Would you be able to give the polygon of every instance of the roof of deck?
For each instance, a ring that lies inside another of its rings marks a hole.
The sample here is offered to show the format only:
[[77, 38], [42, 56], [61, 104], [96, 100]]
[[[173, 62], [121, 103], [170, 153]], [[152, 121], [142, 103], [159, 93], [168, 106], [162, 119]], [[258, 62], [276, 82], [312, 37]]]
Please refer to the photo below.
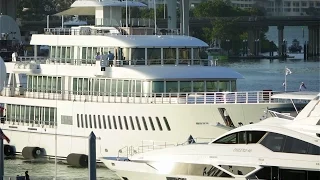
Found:
[[42, 45], [57, 46], [55, 45], [64, 46], [72, 46], [95, 47], [126, 47], [137, 48], [142, 47], [140, 48], [151, 47], [184, 47], [208, 47], [208, 44], [199, 39], [192, 37], [187, 36], [171, 35], [138, 35], [114, 35], [104, 36], [82, 35], [55, 35], [33, 34], [30, 44], [35, 45]]

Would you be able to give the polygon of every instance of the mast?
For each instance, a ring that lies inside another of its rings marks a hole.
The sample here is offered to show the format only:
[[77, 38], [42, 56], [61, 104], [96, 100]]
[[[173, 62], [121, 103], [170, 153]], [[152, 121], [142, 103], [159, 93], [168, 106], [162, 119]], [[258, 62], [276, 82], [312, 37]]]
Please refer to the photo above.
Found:
[[126, 28], [128, 28], [128, 1], [126, 0]]
[[154, 23], [155, 28], [154, 26], [155, 30], [155, 36], [157, 33], [157, 25], [156, 12], [156, 1], [154, 0], [154, 17], [155, 25]]

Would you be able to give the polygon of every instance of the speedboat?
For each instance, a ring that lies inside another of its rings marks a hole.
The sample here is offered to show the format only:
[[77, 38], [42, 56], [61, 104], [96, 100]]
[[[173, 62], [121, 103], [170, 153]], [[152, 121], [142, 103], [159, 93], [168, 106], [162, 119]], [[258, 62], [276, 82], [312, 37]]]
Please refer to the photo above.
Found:
[[276, 117], [270, 117], [258, 123], [242, 126], [228, 132], [220, 136], [208, 144], [193, 144], [171, 147], [134, 154], [124, 158], [103, 158], [103, 163], [120, 177], [125, 180], [204, 180], [208, 179], [217, 180], [233, 179], [240, 180], [257, 180], [261, 179], [268, 180], [313, 180], [320, 179], [320, 93], [292, 120]]

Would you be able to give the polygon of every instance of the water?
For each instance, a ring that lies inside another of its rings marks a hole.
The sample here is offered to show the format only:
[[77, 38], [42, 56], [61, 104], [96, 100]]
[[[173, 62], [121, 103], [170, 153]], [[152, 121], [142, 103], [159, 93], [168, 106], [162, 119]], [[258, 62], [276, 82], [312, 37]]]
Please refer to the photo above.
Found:
[[[272, 61], [268, 60], [250, 60], [229, 62], [221, 65], [230, 67], [243, 75], [245, 79], [238, 80], [238, 91], [258, 91], [268, 89], [279, 91], [283, 91], [284, 89], [282, 85], [285, 75], [285, 65], [292, 71], [292, 74], [287, 76], [287, 91], [298, 91], [301, 82], [304, 82], [308, 90], [315, 91], [320, 91], [320, 65], [318, 61], [313, 61], [305, 62], [301, 60], [304, 56], [295, 54], [296, 58], [292, 60], [281, 61], [277, 60]], [[53, 163], [42, 164], [24, 162], [23, 160], [5, 160], [5, 175], [10, 176], [23, 175], [26, 170], [28, 170], [32, 180], [40, 179], [42, 180], [47, 179], [51, 179], [54, 177], [55, 167]], [[66, 165], [62, 165], [58, 164], [58, 179], [77, 180], [84, 180], [88, 179], [88, 169], [78, 168], [73, 168]], [[307, 28], [304, 26], [305, 34], [305, 38], [302, 37], [302, 27], [291, 27], [289, 28], [285, 27], [285, 38], [290, 44], [296, 37], [301, 43], [308, 38]], [[97, 179], [102, 180], [116, 180], [120, 179], [116, 175], [106, 168], [97, 168]], [[277, 31], [276, 27], [270, 27], [267, 37], [277, 43]], [[49, 178], [44, 178], [45, 175]]]

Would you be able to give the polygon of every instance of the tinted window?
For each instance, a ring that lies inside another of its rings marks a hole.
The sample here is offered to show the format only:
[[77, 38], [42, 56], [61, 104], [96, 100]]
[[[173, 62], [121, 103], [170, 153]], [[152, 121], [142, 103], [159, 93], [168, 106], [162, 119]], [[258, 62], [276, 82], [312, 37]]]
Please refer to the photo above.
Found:
[[286, 180], [284, 179], [297, 180], [306, 180], [307, 178], [307, 173], [306, 171], [290, 170], [284, 169], [280, 169], [280, 179]]
[[308, 153], [308, 154], [315, 155], [320, 155], [320, 147], [317, 146], [312, 144], [309, 144]]
[[214, 143], [229, 144], [245, 144], [246, 142], [246, 135], [245, 131], [243, 132], [241, 132], [230, 134], [221, 138], [214, 142]]
[[275, 152], [282, 152], [282, 151], [286, 137], [287, 136], [275, 133], [269, 132], [267, 136], [262, 140], [261, 144], [267, 148]]
[[248, 144], [253, 143], [258, 143], [262, 137], [267, 133], [263, 131], [248, 131], [246, 132], [247, 134], [247, 142]]
[[308, 144], [310, 144], [306, 142], [301, 140], [290, 137], [287, 137], [286, 140], [283, 152], [290, 153], [306, 154], [308, 149]]

